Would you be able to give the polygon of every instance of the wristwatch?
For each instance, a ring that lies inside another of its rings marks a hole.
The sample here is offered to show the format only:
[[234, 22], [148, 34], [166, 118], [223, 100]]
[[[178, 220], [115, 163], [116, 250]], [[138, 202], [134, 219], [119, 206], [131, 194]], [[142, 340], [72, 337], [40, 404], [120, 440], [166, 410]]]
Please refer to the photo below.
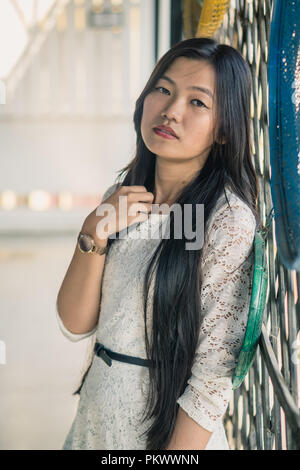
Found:
[[94, 241], [92, 237], [89, 235], [80, 231], [79, 235], [77, 240], [79, 249], [82, 253], [96, 253], [100, 255], [101, 255], [107, 252], [108, 248], [108, 246], [104, 247], [100, 247], [96, 246]]

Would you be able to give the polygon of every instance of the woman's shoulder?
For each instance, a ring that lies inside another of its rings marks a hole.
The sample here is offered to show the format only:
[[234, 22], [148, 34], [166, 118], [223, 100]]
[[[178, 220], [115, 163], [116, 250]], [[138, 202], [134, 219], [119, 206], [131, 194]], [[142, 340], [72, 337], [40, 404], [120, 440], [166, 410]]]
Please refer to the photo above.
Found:
[[102, 196], [102, 201], [106, 200], [121, 184], [122, 183], [115, 183], [111, 185], [105, 190], [105, 191]]
[[223, 191], [210, 214], [207, 224], [206, 232], [209, 232], [213, 230], [225, 230], [227, 227], [227, 231], [234, 230], [247, 230], [247, 232], [254, 235], [255, 230], [257, 226], [257, 222], [254, 213], [247, 203], [240, 198], [235, 192], [233, 192], [229, 185], [225, 185], [225, 189], [226, 197]]

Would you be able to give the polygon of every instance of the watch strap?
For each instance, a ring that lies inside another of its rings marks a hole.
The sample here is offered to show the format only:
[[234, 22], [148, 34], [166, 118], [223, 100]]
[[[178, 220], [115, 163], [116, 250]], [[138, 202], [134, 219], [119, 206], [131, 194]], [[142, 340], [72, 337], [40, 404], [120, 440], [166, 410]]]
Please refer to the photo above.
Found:
[[93, 249], [92, 247], [92, 252], [94, 252], [100, 255], [105, 254], [107, 252], [108, 248], [108, 246], [103, 247], [99, 247], [94, 244]]

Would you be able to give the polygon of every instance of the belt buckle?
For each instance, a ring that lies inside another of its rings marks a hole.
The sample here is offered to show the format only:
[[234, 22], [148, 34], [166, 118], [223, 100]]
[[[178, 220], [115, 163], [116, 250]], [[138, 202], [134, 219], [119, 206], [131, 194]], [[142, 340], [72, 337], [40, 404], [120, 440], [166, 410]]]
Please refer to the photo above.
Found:
[[105, 349], [104, 345], [103, 345], [100, 343], [96, 344], [95, 345], [95, 351], [98, 356], [101, 357], [108, 366], [112, 366], [112, 361], [111, 359], [106, 352]]

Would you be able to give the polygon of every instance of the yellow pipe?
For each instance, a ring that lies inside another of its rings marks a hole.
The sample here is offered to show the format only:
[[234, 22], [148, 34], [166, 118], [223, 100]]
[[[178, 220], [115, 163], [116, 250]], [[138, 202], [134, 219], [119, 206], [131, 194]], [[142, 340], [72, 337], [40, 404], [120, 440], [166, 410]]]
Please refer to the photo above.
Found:
[[230, 4], [230, 0], [204, 0], [199, 21], [198, 26], [196, 33], [196, 37], [209, 37], [213, 36], [220, 26], [223, 20], [224, 15], [226, 14], [229, 8]]

